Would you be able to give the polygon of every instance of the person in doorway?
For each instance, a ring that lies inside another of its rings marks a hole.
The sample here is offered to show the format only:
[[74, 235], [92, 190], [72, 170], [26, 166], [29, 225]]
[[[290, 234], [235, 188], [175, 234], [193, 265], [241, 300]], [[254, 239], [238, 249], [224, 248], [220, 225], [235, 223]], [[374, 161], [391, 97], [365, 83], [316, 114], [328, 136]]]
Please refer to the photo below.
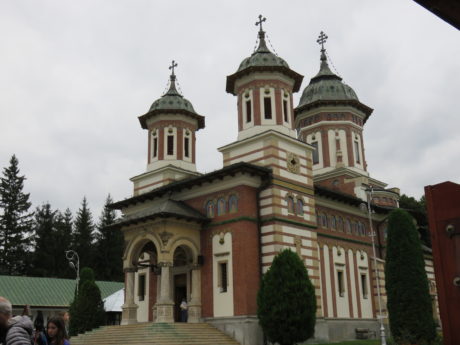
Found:
[[183, 322], [187, 322], [188, 316], [188, 306], [185, 298], [183, 298], [181, 303], [180, 306], [180, 321]]
[[46, 333], [43, 332], [38, 335], [36, 345], [70, 345], [69, 341], [66, 338], [65, 324], [63, 319], [60, 317], [53, 317], [48, 320], [47, 324]]
[[2, 334], [2, 338], [0, 341], [5, 345], [30, 345], [33, 341], [33, 324], [28, 316], [20, 316], [12, 317], [12, 306], [10, 301], [3, 297], [0, 297], [0, 333]]
[[66, 339], [69, 339], [69, 331], [70, 319], [70, 315], [68, 311], [64, 311], [66, 312], [60, 312], [59, 314], [59, 318], [60, 316], [63, 320], [65, 325], [66, 336]]
[[42, 335], [44, 333], [45, 329], [44, 319], [43, 314], [41, 310], [39, 310], [38, 312], [37, 310], [37, 315], [34, 321], [34, 331], [35, 329], [34, 343], [35, 345], [38, 341], [38, 337]]

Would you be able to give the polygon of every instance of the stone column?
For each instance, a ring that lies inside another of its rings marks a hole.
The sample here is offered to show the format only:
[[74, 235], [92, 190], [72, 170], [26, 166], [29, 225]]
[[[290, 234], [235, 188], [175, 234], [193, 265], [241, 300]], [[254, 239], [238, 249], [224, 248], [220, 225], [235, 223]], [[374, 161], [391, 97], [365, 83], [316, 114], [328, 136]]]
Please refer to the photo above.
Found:
[[125, 286], [125, 302], [122, 307], [122, 317], [121, 324], [124, 325], [133, 324], [137, 323], [137, 313], [138, 305], [135, 304], [134, 299], [134, 284], [136, 268], [128, 268], [124, 270], [126, 275]]
[[192, 274], [192, 284], [191, 299], [189, 303], [188, 322], [193, 323], [197, 323], [201, 321], [201, 268], [202, 267], [198, 266], [193, 267], [191, 272]]
[[163, 262], [158, 264], [161, 268], [160, 292], [160, 296], [156, 305], [156, 322], [170, 323], [174, 322], [174, 317], [173, 310], [174, 304], [171, 297], [171, 271], [172, 263], [168, 262]]

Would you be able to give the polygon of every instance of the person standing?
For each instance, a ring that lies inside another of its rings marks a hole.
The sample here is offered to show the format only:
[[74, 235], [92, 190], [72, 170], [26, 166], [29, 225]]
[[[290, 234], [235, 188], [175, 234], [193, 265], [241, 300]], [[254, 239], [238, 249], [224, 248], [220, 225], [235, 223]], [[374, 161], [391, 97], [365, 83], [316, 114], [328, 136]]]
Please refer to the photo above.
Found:
[[181, 303], [180, 306], [180, 321], [183, 322], [187, 322], [188, 316], [188, 306], [185, 298], [183, 298]]
[[0, 297], [0, 330], [2, 331], [4, 339], [0, 340], [6, 345], [30, 345], [33, 341], [33, 326], [32, 322], [28, 316], [20, 316], [12, 317], [12, 306], [10, 301], [3, 297]]

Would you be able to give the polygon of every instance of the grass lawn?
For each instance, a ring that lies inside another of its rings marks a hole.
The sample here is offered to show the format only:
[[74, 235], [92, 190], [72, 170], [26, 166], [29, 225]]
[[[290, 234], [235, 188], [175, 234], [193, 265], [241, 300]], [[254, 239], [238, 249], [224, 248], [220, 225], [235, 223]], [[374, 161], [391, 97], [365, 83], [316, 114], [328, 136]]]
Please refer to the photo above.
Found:
[[337, 342], [333, 343], [321, 344], [322, 345], [378, 345], [380, 344], [380, 340], [378, 339], [373, 339], [371, 340], [357, 340], [349, 341]]

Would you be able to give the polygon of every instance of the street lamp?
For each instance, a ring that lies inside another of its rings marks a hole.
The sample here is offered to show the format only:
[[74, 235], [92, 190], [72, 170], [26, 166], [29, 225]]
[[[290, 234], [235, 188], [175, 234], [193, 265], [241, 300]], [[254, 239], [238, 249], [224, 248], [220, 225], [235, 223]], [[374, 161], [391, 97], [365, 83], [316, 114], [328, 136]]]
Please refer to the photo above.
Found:
[[373, 251], [374, 263], [375, 274], [377, 286], [378, 304], [379, 310], [380, 330], [381, 344], [386, 345], [385, 327], [383, 321], [384, 317], [382, 313], [381, 297], [380, 288], [380, 281], [376, 255], [375, 240], [376, 233], [373, 229], [371, 213], [372, 213], [371, 207], [371, 203], [373, 191], [373, 187], [370, 185], [370, 189], [366, 189], [367, 199], [367, 205], [364, 203], [361, 204], [360, 207], [363, 211], [367, 210], [370, 229], [370, 236], [372, 240], [372, 247]]
[[77, 276], [76, 279], [77, 284], [76, 287], [76, 293], [78, 296], [78, 289], [80, 277], [79, 274], [79, 270], [80, 266], [78, 253], [76, 251], [72, 250], [67, 250], [65, 253], [66, 257], [69, 262], [69, 266], [76, 271]]

